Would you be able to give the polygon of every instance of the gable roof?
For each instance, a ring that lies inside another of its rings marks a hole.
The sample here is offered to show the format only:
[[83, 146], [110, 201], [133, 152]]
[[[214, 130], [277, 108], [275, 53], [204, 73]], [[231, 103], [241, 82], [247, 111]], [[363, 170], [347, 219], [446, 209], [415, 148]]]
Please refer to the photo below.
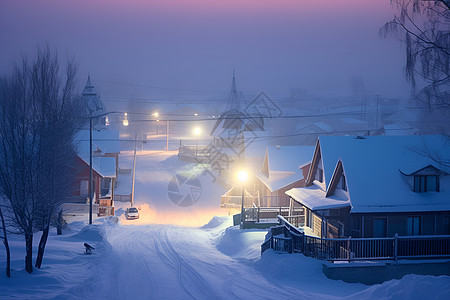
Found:
[[291, 184], [303, 179], [303, 173], [300, 168], [310, 163], [314, 150], [314, 146], [272, 146], [267, 148], [266, 154], [264, 160], [261, 170], [256, 173], [256, 177], [268, 187], [270, 191], [274, 191]]
[[[94, 156], [92, 162], [92, 167], [94, 171], [98, 173], [101, 177], [106, 178], [116, 178], [116, 161], [114, 157], [102, 157]], [[89, 155], [83, 154], [79, 155], [79, 156], [84, 163], [89, 167]]]
[[[101, 130], [93, 130], [93, 152], [99, 150], [103, 153], [120, 153], [119, 133], [117, 130], [107, 129], [103, 129]], [[74, 144], [77, 149], [78, 153], [89, 153], [89, 144], [90, 136], [89, 129], [83, 129], [85, 130], [80, 130], [74, 139]]]
[[[450, 210], [450, 176], [441, 176], [441, 185], [440, 192], [414, 193], [411, 187], [405, 180], [403, 174], [411, 174], [416, 171], [430, 165], [446, 173], [450, 173], [450, 166], [440, 164], [432, 158], [438, 157], [441, 161], [450, 162], [450, 140], [443, 136], [415, 136], [373, 136], [362, 138], [357, 138], [349, 136], [320, 136], [319, 141], [324, 174], [325, 185], [329, 190], [332, 177], [340, 161], [346, 177], [349, 198], [353, 213], [372, 212], [401, 212]], [[323, 192], [322, 200], [327, 201]], [[432, 157], [428, 157], [426, 153], [430, 153]]]

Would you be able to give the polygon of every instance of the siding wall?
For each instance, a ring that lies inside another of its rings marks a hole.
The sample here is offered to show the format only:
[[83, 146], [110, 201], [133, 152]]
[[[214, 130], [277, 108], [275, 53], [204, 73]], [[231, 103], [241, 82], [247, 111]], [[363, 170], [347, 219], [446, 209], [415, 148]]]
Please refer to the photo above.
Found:
[[313, 213], [313, 231], [316, 236], [321, 237], [322, 229], [322, 221], [321, 217]]
[[423, 212], [419, 213], [410, 213], [388, 214], [364, 214], [364, 237], [373, 237], [373, 224], [375, 218], [383, 217], [387, 218], [387, 236], [390, 237], [394, 236], [396, 233], [401, 236], [407, 236], [407, 217], [417, 216], [421, 218], [421, 222], [420, 226], [421, 230], [421, 235], [438, 235], [447, 234], [444, 230], [443, 223], [444, 216], [450, 216], [450, 212], [434, 212], [426, 213]]

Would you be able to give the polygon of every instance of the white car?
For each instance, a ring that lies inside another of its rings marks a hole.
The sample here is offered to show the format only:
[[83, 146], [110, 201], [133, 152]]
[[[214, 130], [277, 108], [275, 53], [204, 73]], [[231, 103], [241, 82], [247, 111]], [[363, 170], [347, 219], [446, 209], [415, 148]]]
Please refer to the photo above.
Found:
[[137, 209], [138, 208], [132, 207], [128, 208], [127, 208], [125, 212], [125, 215], [128, 220], [133, 219], [138, 219], [139, 217], [139, 213]]

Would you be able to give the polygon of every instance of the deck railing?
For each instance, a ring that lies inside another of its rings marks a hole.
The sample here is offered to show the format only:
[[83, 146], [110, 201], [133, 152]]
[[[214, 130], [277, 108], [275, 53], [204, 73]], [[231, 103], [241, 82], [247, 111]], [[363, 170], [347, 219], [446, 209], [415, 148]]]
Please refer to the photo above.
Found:
[[[251, 207], [244, 209], [244, 222], [254, 222], [258, 223], [263, 222], [278, 222], [278, 216], [282, 216], [288, 220], [290, 220], [296, 227], [303, 226], [305, 218], [303, 208], [299, 207], [294, 208], [291, 212], [289, 207]], [[293, 216], [289, 216], [290, 213], [294, 214]]]
[[[371, 260], [426, 258], [439, 258], [450, 257], [450, 235], [430, 236], [398, 236], [382, 238], [341, 238], [333, 239], [308, 236], [301, 232], [283, 216], [278, 216], [281, 226], [271, 228], [268, 235], [269, 237], [261, 247], [262, 254], [267, 249], [271, 248], [277, 251], [292, 253], [293, 252], [299, 252], [307, 256], [325, 260], [334, 261]], [[284, 227], [284, 231], [280, 231], [280, 227]]]
[[99, 206], [98, 209], [98, 216], [114, 216], [114, 207], [110, 206]]

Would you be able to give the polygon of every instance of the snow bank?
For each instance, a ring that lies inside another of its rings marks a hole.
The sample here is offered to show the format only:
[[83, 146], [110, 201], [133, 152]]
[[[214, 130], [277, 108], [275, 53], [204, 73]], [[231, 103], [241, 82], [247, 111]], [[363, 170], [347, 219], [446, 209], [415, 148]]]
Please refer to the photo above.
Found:
[[106, 236], [104, 224], [92, 224], [94, 225], [89, 225], [83, 228], [79, 233], [75, 234], [72, 236], [74, 239], [83, 240], [87, 241], [100, 242], [104, 241]]
[[411, 274], [406, 276], [399, 280], [392, 280], [379, 285], [375, 285], [361, 292], [352, 295], [353, 298], [358, 299], [385, 299], [387, 300], [402, 299], [418, 300], [427, 299], [443, 300], [450, 299], [450, 276], [441, 276], [437, 277], [433, 276], [424, 276]]
[[224, 224], [230, 218], [226, 217], [222, 217], [214, 216], [209, 222], [201, 227], [201, 229], [211, 229], [219, 227], [219, 226]]
[[319, 299], [335, 296], [339, 296], [345, 299], [384, 299], [388, 300], [401, 299], [450, 299], [450, 277], [446, 276], [434, 277], [436, 276], [408, 275], [399, 280], [391, 280], [378, 285], [369, 286], [357, 283], [346, 283], [342, 281], [329, 279], [323, 274], [321, 261], [298, 254], [285, 254], [277, 253], [272, 250], [266, 250], [260, 260], [251, 263], [255, 269], [262, 273], [265, 278], [274, 284], [299, 287], [303, 291], [313, 294], [316, 293]]
[[229, 256], [237, 259], [241, 259], [254, 260], [259, 259], [261, 250], [260, 249], [261, 242], [263, 243], [267, 230], [242, 230], [237, 226], [232, 226], [227, 228], [226, 228], [222, 235], [218, 240], [216, 246], [218, 250], [225, 254]]

